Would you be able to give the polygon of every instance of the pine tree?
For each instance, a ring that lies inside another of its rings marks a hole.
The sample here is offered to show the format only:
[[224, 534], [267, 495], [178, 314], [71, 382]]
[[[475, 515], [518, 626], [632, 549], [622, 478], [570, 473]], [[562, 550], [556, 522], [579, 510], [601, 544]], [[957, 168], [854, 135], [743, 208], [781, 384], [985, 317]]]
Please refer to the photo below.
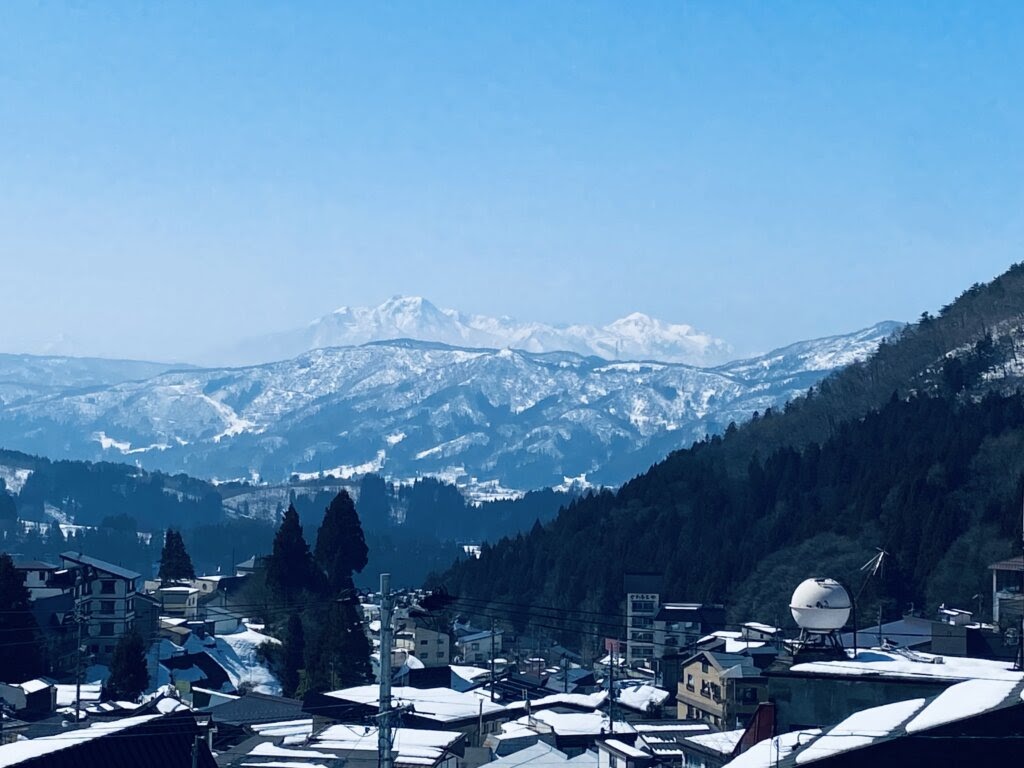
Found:
[[180, 532], [169, 528], [165, 535], [165, 539], [160, 561], [160, 567], [158, 576], [162, 582], [171, 582], [192, 579], [196, 578], [193, 564], [182, 539]]
[[315, 590], [319, 585], [310, 549], [303, 536], [303, 531], [295, 506], [290, 504], [283, 516], [281, 524], [275, 536], [271, 555], [267, 558], [267, 568], [266, 573], [267, 585], [276, 596], [287, 604], [293, 603], [303, 590]]
[[7, 553], [0, 553], [0, 634], [2, 638], [3, 652], [0, 656], [0, 682], [19, 683], [34, 677], [42, 672], [42, 660], [37, 635], [37, 625], [30, 608], [29, 595], [21, 573], [15, 569], [13, 560]]
[[110, 673], [106, 686], [106, 695], [107, 699], [134, 701], [145, 691], [148, 683], [148, 674], [146, 666], [144, 641], [138, 631], [133, 628], [120, 637], [114, 651], [110, 667]]
[[305, 651], [305, 636], [301, 616], [297, 613], [292, 613], [289, 617], [281, 664], [280, 678], [284, 695], [290, 697], [294, 695], [299, 686], [301, 669], [304, 665]]
[[326, 576], [330, 594], [337, 595], [344, 589], [350, 586], [353, 572], [361, 572], [367, 563], [368, 551], [358, 513], [347, 491], [341, 490], [325, 510], [323, 521], [318, 531], [315, 549], [315, 560]]

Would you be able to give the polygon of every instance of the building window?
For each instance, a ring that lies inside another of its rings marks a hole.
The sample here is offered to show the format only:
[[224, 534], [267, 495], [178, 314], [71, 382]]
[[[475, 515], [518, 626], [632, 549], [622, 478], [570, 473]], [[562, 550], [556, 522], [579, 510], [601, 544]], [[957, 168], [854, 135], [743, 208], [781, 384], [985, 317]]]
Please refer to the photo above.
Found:
[[694, 691], [694, 681], [693, 674], [687, 674], [686, 679], [686, 687], [690, 692]]
[[653, 601], [632, 601], [631, 606], [631, 612], [637, 613], [638, 612], [653, 612], [655, 609], [655, 605]]
[[130, 612], [132, 611], [134, 607], [134, 603], [133, 599], [128, 599], [126, 605], [126, 610]]
[[100, 602], [100, 613], [113, 613], [115, 610], [115, 605], [114, 601], [105, 600]]
[[105, 622], [100, 624], [99, 629], [99, 634], [102, 636], [110, 636], [114, 635], [114, 624], [110, 622]]
[[429, 641], [426, 639], [424, 639], [420, 641], [420, 645], [428, 645]]
[[114, 650], [114, 646], [112, 645], [105, 645], [104, 648], [104, 653], [112, 653]]
[[631, 619], [631, 626], [635, 628], [647, 628], [653, 626], [653, 618], [648, 616], [633, 616]]
[[701, 667], [702, 673], [707, 674], [709, 671], [709, 663], [705, 660], [701, 662]]
[[115, 594], [116, 590], [116, 583], [113, 581], [105, 580], [101, 582], [101, 594]]

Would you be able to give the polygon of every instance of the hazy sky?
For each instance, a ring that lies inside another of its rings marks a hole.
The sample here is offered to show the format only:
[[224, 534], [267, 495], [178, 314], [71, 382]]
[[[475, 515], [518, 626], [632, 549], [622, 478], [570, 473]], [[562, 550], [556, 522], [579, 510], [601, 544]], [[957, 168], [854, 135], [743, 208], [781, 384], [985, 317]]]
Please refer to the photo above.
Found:
[[1024, 3], [930, 3], [396, 3], [3, 3], [0, 18], [0, 351], [38, 351], [63, 334], [76, 353], [182, 359], [243, 336], [295, 327], [342, 304], [375, 304], [396, 293], [425, 295], [441, 306], [555, 322], [606, 322], [634, 310], [703, 328], [746, 352], [890, 319], [911, 319], [1024, 257]]

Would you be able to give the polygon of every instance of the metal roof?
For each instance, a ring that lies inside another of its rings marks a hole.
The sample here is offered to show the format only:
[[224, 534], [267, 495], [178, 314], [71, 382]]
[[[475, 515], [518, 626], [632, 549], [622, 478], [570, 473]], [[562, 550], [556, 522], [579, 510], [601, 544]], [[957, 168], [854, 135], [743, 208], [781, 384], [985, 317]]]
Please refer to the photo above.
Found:
[[111, 563], [95, 558], [91, 557], [80, 552], [69, 551], [61, 554], [61, 559], [65, 561], [70, 561], [82, 565], [88, 565], [98, 570], [115, 576], [133, 581], [141, 577], [141, 574]]

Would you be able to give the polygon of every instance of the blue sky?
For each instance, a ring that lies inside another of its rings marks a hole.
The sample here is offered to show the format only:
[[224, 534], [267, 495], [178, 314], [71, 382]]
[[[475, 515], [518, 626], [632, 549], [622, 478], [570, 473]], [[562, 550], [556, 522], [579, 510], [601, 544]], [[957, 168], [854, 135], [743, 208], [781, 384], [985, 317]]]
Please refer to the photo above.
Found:
[[0, 9], [0, 283], [5, 309], [0, 351], [38, 351], [63, 333], [76, 353], [182, 359], [243, 336], [295, 327], [342, 304], [375, 304], [394, 294], [423, 294], [442, 306], [554, 322], [605, 322], [635, 310], [705, 329], [747, 352], [934, 310], [973, 282], [991, 278], [1024, 257], [1024, 3], [394, 3], [14, 3]]

